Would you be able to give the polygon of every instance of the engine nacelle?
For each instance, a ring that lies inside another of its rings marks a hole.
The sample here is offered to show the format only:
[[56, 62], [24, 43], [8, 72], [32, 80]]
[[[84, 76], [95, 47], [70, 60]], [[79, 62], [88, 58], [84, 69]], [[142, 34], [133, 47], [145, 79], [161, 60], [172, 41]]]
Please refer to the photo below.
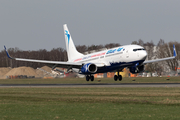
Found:
[[140, 65], [142, 66], [134, 66], [129, 68], [130, 72], [134, 74], [139, 73], [144, 71], [144, 65]]
[[97, 70], [97, 66], [95, 64], [91, 63], [88, 63], [84, 65], [83, 66], [81, 69], [82, 74], [88, 74], [95, 73]]

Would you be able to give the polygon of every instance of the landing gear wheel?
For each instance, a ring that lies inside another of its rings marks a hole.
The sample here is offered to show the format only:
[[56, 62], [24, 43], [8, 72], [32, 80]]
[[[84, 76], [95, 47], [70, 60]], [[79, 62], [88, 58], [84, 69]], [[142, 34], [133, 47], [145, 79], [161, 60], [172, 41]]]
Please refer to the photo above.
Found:
[[86, 77], [86, 81], [89, 81], [90, 78], [91, 77], [87, 75]]
[[117, 75], [114, 75], [114, 80], [117, 81], [118, 77]]
[[94, 76], [90, 76], [91, 81], [94, 81]]
[[120, 81], [122, 80], [122, 76], [120, 74], [118, 78], [119, 78], [119, 82]]

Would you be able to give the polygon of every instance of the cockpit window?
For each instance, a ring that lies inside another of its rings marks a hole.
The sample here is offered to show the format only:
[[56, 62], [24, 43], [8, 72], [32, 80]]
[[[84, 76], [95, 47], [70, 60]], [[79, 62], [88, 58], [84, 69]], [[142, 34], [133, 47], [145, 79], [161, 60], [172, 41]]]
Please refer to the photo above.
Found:
[[142, 50], [146, 50], [143, 48], [139, 48], [137, 49], [133, 49], [134, 52]]

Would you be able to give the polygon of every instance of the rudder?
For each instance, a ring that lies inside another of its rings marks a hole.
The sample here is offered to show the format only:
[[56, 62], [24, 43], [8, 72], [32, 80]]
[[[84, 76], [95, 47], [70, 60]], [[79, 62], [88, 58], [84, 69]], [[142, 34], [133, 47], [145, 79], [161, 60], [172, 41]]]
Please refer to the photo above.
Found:
[[65, 37], [66, 48], [68, 56], [68, 61], [71, 62], [75, 59], [80, 57], [84, 55], [83, 54], [78, 52], [73, 42], [72, 38], [68, 29], [67, 24], [65, 24], [63, 25], [64, 29], [64, 33]]

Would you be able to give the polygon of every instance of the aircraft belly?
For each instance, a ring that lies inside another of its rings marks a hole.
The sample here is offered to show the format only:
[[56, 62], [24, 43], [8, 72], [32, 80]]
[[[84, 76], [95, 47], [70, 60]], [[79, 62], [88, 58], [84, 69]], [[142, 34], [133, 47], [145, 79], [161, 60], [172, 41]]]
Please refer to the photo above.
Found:
[[139, 62], [140, 63], [141, 63], [145, 60], [141, 60], [139, 61], [125, 62], [114, 63], [110, 63], [110, 66], [106, 66], [99, 68], [98, 69], [96, 73], [110, 72], [115, 71], [119, 69], [123, 69], [123, 68], [132, 66]]

